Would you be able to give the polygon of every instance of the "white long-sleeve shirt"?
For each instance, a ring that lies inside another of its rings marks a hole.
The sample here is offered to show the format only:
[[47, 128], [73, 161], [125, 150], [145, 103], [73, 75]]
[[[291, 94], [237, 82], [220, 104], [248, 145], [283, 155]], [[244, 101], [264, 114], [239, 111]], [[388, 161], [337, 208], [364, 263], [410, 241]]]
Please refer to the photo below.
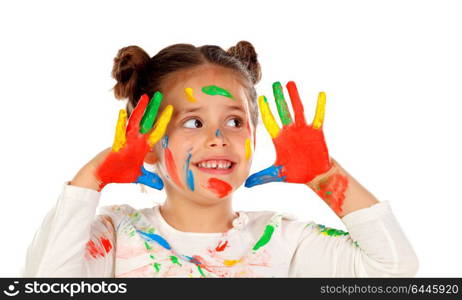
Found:
[[56, 204], [45, 218], [27, 251], [26, 263], [23, 272], [23, 277], [390, 277], [410, 277], [416, 274], [418, 267], [417, 257], [394, 216], [387, 201], [350, 213], [341, 219], [349, 233], [310, 222], [301, 222], [288, 215], [269, 211], [249, 212], [239, 211], [231, 229], [224, 233], [195, 233], [178, 231], [165, 221], [159, 211], [159, 206], [138, 210], [126, 205], [105, 206], [100, 209], [100, 214], [95, 217], [100, 195], [97, 191], [65, 184]]

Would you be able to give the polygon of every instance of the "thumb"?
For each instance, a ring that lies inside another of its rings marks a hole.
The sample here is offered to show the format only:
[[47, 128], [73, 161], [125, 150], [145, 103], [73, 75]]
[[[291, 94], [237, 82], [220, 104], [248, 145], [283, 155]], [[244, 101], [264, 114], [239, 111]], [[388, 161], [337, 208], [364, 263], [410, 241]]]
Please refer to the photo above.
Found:
[[286, 176], [281, 176], [280, 171], [282, 168], [282, 166], [277, 166], [273, 165], [248, 177], [245, 183], [245, 187], [249, 188], [254, 186], [271, 182], [278, 182], [285, 181]]
[[139, 183], [144, 184], [150, 187], [155, 189], [162, 190], [164, 186], [164, 184], [161, 178], [155, 173], [149, 171], [144, 168], [144, 166], [141, 166], [142, 175], [140, 175], [137, 179], [135, 183]]

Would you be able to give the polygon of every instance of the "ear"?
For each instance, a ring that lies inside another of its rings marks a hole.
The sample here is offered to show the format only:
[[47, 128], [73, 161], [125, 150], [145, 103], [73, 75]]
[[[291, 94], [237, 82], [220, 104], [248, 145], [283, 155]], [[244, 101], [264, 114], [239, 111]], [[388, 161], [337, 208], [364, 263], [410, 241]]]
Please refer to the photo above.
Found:
[[150, 164], [155, 164], [158, 160], [158, 158], [155, 152], [154, 146], [146, 155], [144, 161], [145, 163]]

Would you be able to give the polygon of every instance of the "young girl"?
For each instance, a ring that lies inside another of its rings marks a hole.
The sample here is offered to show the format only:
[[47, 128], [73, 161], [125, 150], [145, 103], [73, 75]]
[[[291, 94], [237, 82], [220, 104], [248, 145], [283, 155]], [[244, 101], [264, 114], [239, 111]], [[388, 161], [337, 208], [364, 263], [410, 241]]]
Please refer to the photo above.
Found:
[[[416, 255], [400, 228], [387, 202], [380, 202], [363, 187], [329, 156], [322, 131], [325, 96], [320, 92], [314, 120], [311, 125], [305, 121], [302, 105], [295, 84], [289, 81], [287, 88], [293, 106], [294, 118], [289, 112], [281, 83], [272, 85], [282, 127], [276, 122], [265, 97], [257, 98], [254, 86], [262, 76], [254, 48], [250, 43], [242, 41], [227, 51], [215, 46], [196, 47], [188, 44], [178, 44], [167, 47], [151, 58], [138, 46], [122, 48], [115, 59], [112, 74], [117, 81], [114, 89], [116, 98], [128, 99], [127, 109], [120, 112], [113, 146], [103, 151], [83, 167], [70, 182], [66, 183], [56, 205], [48, 214], [28, 250], [24, 276], [31, 277], [317, 277], [415, 276], [418, 266]], [[297, 221], [284, 214], [266, 211], [256, 212], [232, 211], [232, 193], [245, 182], [247, 187], [269, 182], [300, 183], [317, 193], [341, 219], [350, 233], [309, 222]], [[159, 189], [165, 188], [167, 196], [163, 204], [139, 210], [127, 205], [103, 207], [95, 219], [95, 213], [102, 190], [108, 183], [140, 183]], [[252, 158], [258, 114], [258, 102], [264, 124], [273, 139], [277, 156], [274, 165], [248, 178]], [[154, 174], [143, 167], [144, 163], [156, 165]]]

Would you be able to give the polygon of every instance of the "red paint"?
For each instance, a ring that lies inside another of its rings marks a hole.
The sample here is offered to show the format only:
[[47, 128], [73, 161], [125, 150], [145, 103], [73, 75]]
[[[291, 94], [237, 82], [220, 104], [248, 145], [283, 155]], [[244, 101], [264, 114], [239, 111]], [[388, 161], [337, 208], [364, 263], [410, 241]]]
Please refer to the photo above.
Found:
[[299, 95], [298, 91], [296, 87], [295, 82], [291, 81], [287, 83], [286, 87], [288, 91], [291, 100], [292, 106], [294, 113], [295, 123], [299, 126], [305, 125], [306, 123], [304, 113], [304, 108]]
[[219, 197], [220, 198], [222, 198], [228, 195], [232, 189], [232, 186], [226, 182], [216, 178], [209, 178], [208, 183], [209, 185], [206, 187], [216, 193]]
[[107, 239], [103, 237], [101, 237], [100, 240], [107, 254], [108, 253], [109, 253], [112, 248], [112, 246], [111, 242]]
[[197, 265], [198, 265], [203, 269], [207, 270], [209, 272], [213, 272], [210, 268], [210, 267], [207, 263], [202, 257], [197, 255], [193, 255], [192, 258], [193, 258], [192, 262]]
[[88, 241], [86, 245], [86, 250], [89, 255], [94, 258], [101, 257], [105, 257], [106, 253], [109, 253], [112, 248], [112, 246], [111, 242], [107, 239], [101, 236], [100, 241], [102, 245], [103, 245], [104, 249], [99, 246], [97, 246], [93, 240]]
[[130, 116], [130, 121], [128, 124], [126, 129], [127, 133], [139, 133], [140, 123], [144, 114], [146, 108], [149, 102], [149, 98], [147, 94], [143, 94], [140, 98], [138, 103], [135, 108], [132, 112]]
[[228, 243], [228, 241], [227, 241], [223, 244], [221, 246], [221, 240], [220, 242], [217, 246], [215, 250], [218, 252], [219, 252], [223, 251], [226, 247]]
[[275, 166], [283, 166], [280, 172], [280, 176], [286, 176], [285, 182], [298, 183], [308, 183], [315, 177], [328, 171], [332, 166], [330, 160], [327, 147], [324, 138], [323, 131], [314, 129], [310, 126], [304, 125], [298, 126], [295, 122], [281, 129], [279, 136], [273, 139], [276, 151], [276, 159]]
[[345, 193], [348, 186], [348, 180], [346, 176], [339, 174], [333, 174], [325, 179], [321, 180], [318, 185], [316, 192], [320, 197], [328, 202], [335, 213], [340, 214], [342, 211], [342, 206], [345, 199]]
[[169, 148], [165, 148], [164, 153], [165, 161], [167, 169], [168, 172], [173, 181], [180, 187], [182, 188], [183, 186], [177, 173], [177, 169], [176, 166], [172, 153]]
[[137, 178], [142, 174], [141, 169], [145, 156], [150, 150], [147, 140], [149, 136], [148, 134], [143, 134], [139, 132], [139, 125], [149, 100], [148, 95], [143, 95], [135, 108], [129, 118], [126, 133], [126, 145], [117, 152], [111, 151], [103, 162], [96, 171], [96, 175], [102, 183], [100, 186], [100, 190], [102, 190], [104, 186], [110, 183], [129, 183], [136, 182]]

